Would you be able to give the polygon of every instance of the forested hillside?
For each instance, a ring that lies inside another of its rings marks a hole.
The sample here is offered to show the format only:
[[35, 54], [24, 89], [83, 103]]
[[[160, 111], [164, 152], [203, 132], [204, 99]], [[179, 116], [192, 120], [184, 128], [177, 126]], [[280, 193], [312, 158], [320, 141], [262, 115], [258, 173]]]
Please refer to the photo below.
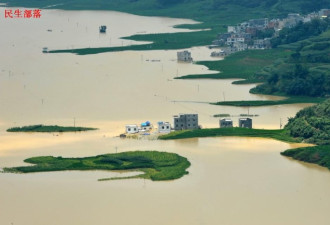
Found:
[[[273, 65], [265, 68], [259, 74], [267, 79], [265, 83], [251, 90], [252, 93], [278, 94], [282, 94], [294, 96], [303, 96], [326, 97], [330, 95], [330, 22], [329, 18], [324, 20], [315, 20], [310, 23], [301, 24], [291, 29], [286, 29], [280, 32], [280, 36], [272, 40], [274, 47], [283, 49], [293, 51], [289, 58], [276, 60]], [[285, 45], [278, 45], [279, 44], [287, 44]]]
[[303, 139], [307, 142], [312, 143], [323, 145], [330, 144], [330, 97], [322, 103], [316, 105], [311, 107], [306, 108], [298, 112], [294, 118], [290, 118], [288, 123], [284, 128], [289, 131], [291, 136], [295, 137], [299, 137]]

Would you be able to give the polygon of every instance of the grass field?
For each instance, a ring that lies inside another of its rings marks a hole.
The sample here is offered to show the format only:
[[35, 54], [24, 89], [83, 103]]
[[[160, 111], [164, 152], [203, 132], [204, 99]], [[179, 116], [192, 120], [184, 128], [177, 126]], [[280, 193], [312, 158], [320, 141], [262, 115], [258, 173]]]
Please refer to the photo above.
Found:
[[7, 132], [77, 132], [82, 131], [97, 130], [97, 128], [78, 127], [66, 127], [54, 125], [30, 125], [32, 126], [15, 127], [7, 129]]
[[193, 138], [200, 137], [214, 137], [229, 136], [252, 137], [259, 137], [270, 138], [282, 141], [289, 142], [300, 142], [301, 139], [292, 138], [287, 132], [286, 130], [276, 130], [256, 129], [252, 129], [233, 127], [235, 128], [216, 128], [206, 129], [188, 130], [178, 131], [172, 132], [166, 135], [161, 136], [158, 138], [162, 140], [177, 139]]
[[34, 164], [34, 166], [27, 166], [8, 168], [4, 168], [4, 172], [21, 173], [46, 172], [55, 171], [78, 170], [93, 170], [126, 171], [134, 171], [143, 172], [143, 174], [128, 177], [112, 178], [107, 178], [99, 179], [100, 181], [117, 179], [140, 178], [148, 179], [156, 181], [177, 179], [189, 173], [185, 170], [190, 166], [190, 162], [186, 158], [174, 153], [151, 151], [134, 151], [132, 152], [125, 152], [112, 154], [100, 155], [92, 157], [78, 158], [67, 158], [48, 156], [35, 157], [24, 160], [24, 162]]

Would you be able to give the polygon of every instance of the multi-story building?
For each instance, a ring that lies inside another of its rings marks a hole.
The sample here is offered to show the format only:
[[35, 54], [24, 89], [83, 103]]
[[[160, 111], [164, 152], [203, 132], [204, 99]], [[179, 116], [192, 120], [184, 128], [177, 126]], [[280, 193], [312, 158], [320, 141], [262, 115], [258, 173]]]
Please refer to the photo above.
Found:
[[181, 52], [177, 52], [177, 57], [178, 61], [191, 62], [193, 60], [191, 56], [191, 53], [188, 51], [183, 51]]
[[174, 121], [174, 129], [177, 130], [195, 129], [197, 129], [199, 128], [198, 123], [198, 114], [178, 114], [180, 115], [176, 115], [173, 117]]
[[246, 128], [250, 128], [251, 130], [252, 126], [252, 119], [248, 118], [240, 118], [239, 121], [239, 127]]

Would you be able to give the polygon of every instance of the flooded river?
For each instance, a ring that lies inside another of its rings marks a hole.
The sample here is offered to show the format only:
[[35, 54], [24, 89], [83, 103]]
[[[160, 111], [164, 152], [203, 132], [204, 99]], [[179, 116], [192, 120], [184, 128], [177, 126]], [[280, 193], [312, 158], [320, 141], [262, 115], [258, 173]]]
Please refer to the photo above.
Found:
[[[137, 42], [119, 39], [132, 34], [189, 31], [172, 27], [178, 24], [196, 23], [190, 20], [138, 16], [117, 12], [44, 10], [41, 19], [0, 19], [2, 33], [0, 46], [0, 168], [23, 165], [23, 160], [31, 156], [50, 155], [68, 157], [78, 157], [134, 150], [153, 150], [174, 152], [186, 157], [191, 161], [190, 174], [178, 180], [167, 182], [154, 182], [146, 180], [124, 180], [97, 182], [99, 178], [125, 175], [120, 173], [100, 172], [61, 172], [26, 174], [10, 174], [0, 173], [0, 224], [49, 225], [61, 224], [68, 225], [142, 224], [147, 225], [161, 224], [194, 225], [214, 224], [229, 225], [269, 225], [288, 224], [292, 225], [329, 224], [330, 218], [327, 214], [330, 208], [330, 174], [327, 169], [291, 160], [278, 154], [283, 150], [304, 145], [290, 144], [268, 139], [228, 137], [224, 138], [208, 138], [168, 141], [120, 139], [114, 136], [124, 132], [124, 124], [136, 124], [148, 120], [154, 123], [158, 121], [172, 121], [172, 116], [179, 113], [198, 113], [202, 127], [218, 127], [218, 120], [211, 115], [222, 113], [237, 115], [243, 113], [258, 114], [252, 121], [255, 128], [279, 128], [280, 120], [284, 121], [307, 105], [301, 104], [252, 108], [215, 106], [204, 103], [222, 100], [260, 100], [277, 99], [277, 97], [249, 94], [248, 90], [255, 85], [231, 85], [232, 80], [174, 80], [177, 75], [213, 73], [203, 66], [187, 63], [177, 63], [175, 51], [130, 51], [81, 56], [70, 54], [42, 54], [42, 48], [57, 49], [130, 45]], [[100, 130], [83, 133], [45, 134], [6, 133], [8, 127], [38, 124], [55, 124], [65, 126], [72, 126], [74, 122], [78, 126], [96, 127]], [[209, 56], [212, 51], [205, 47], [190, 48], [194, 60], [216, 60]], [[101, 25], [108, 25], [107, 34], [100, 35], [97, 28]], [[0, 14], [4, 14], [4, 8], [0, 8]]]

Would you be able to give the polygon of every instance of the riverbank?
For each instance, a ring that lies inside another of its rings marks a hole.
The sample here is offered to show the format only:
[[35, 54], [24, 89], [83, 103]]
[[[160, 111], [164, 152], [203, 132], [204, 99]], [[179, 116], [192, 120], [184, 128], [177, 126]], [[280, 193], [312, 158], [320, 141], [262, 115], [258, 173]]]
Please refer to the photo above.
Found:
[[203, 137], [218, 137], [225, 136], [246, 137], [257, 137], [270, 138], [286, 142], [290, 142], [295, 143], [301, 142], [301, 139], [291, 137], [286, 130], [277, 130], [255, 129], [250, 129], [244, 128], [234, 127], [232, 128], [215, 128], [205, 129], [189, 130], [177, 131], [169, 133], [170, 134], [160, 136], [159, 139], [163, 140], [180, 139], [190, 138]]
[[189, 172], [185, 170], [190, 167], [190, 163], [186, 158], [174, 153], [151, 151], [135, 151], [131, 152], [126, 152], [111, 154], [100, 155], [92, 157], [76, 158], [67, 158], [47, 156], [35, 157], [24, 160], [24, 162], [34, 164], [34, 166], [27, 166], [8, 168], [4, 168], [4, 172], [19, 173], [47, 172], [54, 171], [79, 170], [99, 170], [122, 171], [130, 171], [143, 172], [143, 174], [133, 176], [116, 178], [107, 178], [99, 179], [99, 181], [122, 179], [140, 178], [154, 180], [152, 181], [172, 180], [180, 178]]
[[97, 130], [97, 128], [79, 127], [73, 126], [75, 127], [69, 126], [68, 127], [53, 125], [29, 125], [31, 126], [15, 127], [7, 129], [7, 132], [75, 132], [86, 131]]
[[302, 148], [290, 149], [283, 152], [281, 152], [281, 155], [293, 158], [294, 159], [305, 162], [316, 164], [326, 168], [330, 169], [330, 145], [324, 145], [320, 146], [306, 147]]

